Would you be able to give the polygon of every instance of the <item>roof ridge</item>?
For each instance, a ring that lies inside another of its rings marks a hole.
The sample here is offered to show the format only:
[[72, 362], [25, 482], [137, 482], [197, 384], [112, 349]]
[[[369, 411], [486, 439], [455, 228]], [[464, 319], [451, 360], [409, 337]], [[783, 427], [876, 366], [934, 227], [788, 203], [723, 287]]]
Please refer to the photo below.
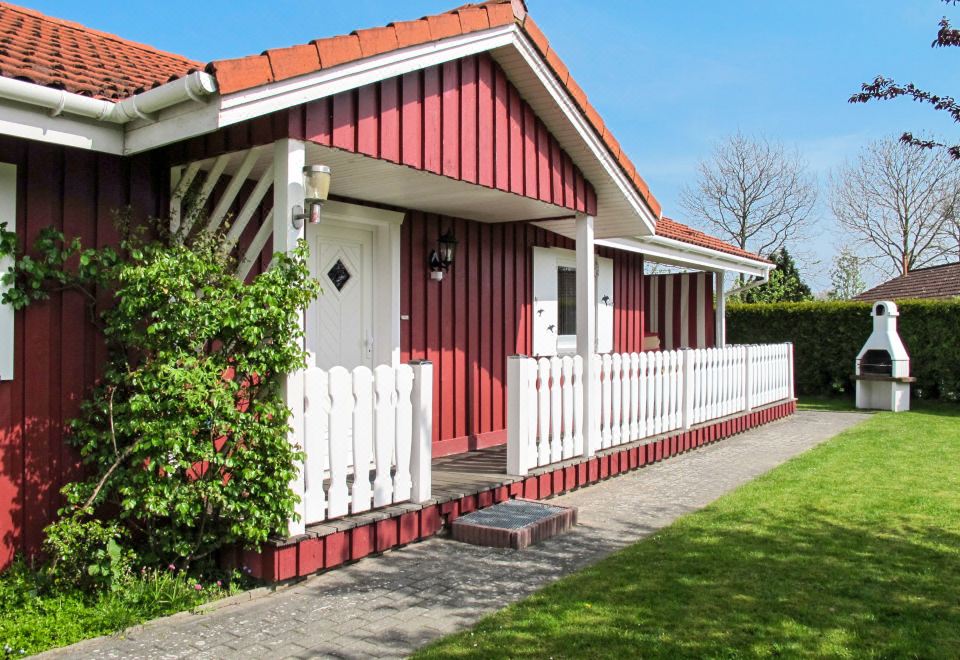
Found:
[[73, 30], [77, 30], [117, 42], [126, 46], [180, 60], [201, 69], [204, 63], [170, 51], [163, 50], [142, 42], [135, 41], [73, 21], [53, 16], [25, 7], [0, 0], [0, 10], [4, 9], [27, 16], [41, 19], [50, 23], [54, 23]]
[[905, 277], [914, 273], [932, 270], [941, 268], [950, 267], [960, 266], [960, 261], [950, 263], [931, 265], [933, 266], [927, 266], [910, 270], [906, 273], [899, 275], [891, 279], [896, 279], [901, 277]]

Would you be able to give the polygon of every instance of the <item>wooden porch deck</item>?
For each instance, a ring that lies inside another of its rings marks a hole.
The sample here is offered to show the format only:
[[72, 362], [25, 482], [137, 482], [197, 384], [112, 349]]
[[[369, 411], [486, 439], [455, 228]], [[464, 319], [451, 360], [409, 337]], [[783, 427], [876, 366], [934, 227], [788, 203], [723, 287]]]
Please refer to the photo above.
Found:
[[599, 451], [591, 458], [579, 457], [535, 469], [523, 477], [506, 475], [506, 446], [500, 446], [434, 459], [432, 463], [433, 497], [424, 503], [403, 503], [308, 526], [305, 534], [290, 538], [277, 538], [257, 551], [239, 551], [221, 559], [226, 568], [249, 566], [254, 577], [274, 582], [305, 576], [432, 536], [459, 516], [511, 498], [543, 499], [591, 484], [700, 447], [789, 415], [795, 411], [795, 400], [787, 399], [750, 411], [715, 420], [690, 429], [652, 437]]

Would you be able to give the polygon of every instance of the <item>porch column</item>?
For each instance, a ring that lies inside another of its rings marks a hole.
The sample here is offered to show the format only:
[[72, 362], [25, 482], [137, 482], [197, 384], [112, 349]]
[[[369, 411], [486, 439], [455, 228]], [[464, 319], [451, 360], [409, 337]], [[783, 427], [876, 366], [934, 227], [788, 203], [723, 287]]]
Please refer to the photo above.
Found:
[[[274, 171], [273, 190], [273, 251], [277, 253], [291, 251], [305, 234], [304, 229], [295, 229], [293, 223], [293, 205], [303, 205], [304, 195], [302, 170], [305, 164], [305, 142], [285, 138], [275, 142], [273, 152]], [[291, 411], [289, 443], [297, 448], [304, 449], [304, 398], [303, 373], [299, 371], [287, 375], [283, 384], [284, 401]], [[292, 536], [305, 533], [304, 506], [305, 486], [304, 467], [301, 461], [296, 465], [297, 475], [291, 483], [291, 489], [301, 499], [295, 510], [300, 520], [290, 520], [288, 532]], [[304, 316], [302, 311], [298, 321], [302, 331], [304, 327]]]
[[594, 420], [600, 413], [599, 389], [593, 385], [594, 374], [593, 359], [596, 348], [596, 325], [594, 216], [578, 214], [576, 220], [576, 315], [577, 354], [583, 359], [583, 371], [585, 382], [583, 389], [583, 413], [582, 417], [583, 455], [587, 457], [594, 455], [594, 445], [596, 441]]
[[724, 294], [724, 279], [725, 271], [720, 270], [715, 272], [715, 279], [716, 285], [715, 289], [716, 301], [715, 324], [715, 343], [717, 347], [722, 347], [726, 346], [725, 325], [725, 318], [726, 298]]

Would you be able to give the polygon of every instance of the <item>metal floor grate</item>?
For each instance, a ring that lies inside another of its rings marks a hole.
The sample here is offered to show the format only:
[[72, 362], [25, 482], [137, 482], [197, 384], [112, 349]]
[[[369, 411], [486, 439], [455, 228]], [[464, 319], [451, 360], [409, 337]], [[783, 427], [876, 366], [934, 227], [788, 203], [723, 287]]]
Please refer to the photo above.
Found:
[[563, 511], [562, 508], [534, 502], [514, 500], [510, 500], [493, 506], [461, 516], [458, 520], [464, 523], [504, 529], [519, 529], [555, 515]]

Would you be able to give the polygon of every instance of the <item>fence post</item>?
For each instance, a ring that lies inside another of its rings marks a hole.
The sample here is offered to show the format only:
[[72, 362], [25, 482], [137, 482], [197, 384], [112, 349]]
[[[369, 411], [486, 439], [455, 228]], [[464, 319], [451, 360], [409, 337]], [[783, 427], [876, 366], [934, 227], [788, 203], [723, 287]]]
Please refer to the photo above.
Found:
[[692, 426], [693, 410], [694, 385], [692, 351], [688, 348], [684, 348], [681, 352], [681, 364], [682, 368], [681, 373], [682, 407], [681, 420], [682, 430], [687, 431]]
[[753, 349], [752, 345], [745, 345], [744, 370], [744, 409], [748, 412], [753, 410], [753, 399], [752, 395], [753, 379], [752, 369]]
[[410, 362], [414, 375], [414, 383], [411, 395], [412, 411], [411, 480], [411, 502], [420, 503], [430, 499], [432, 492], [432, 465], [433, 383], [432, 362], [424, 360]]
[[508, 400], [507, 419], [507, 471], [508, 475], [525, 476], [528, 472], [530, 461], [529, 453], [530, 447], [529, 438], [530, 428], [528, 398], [528, 390], [532, 365], [537, 364], [531, 359], [522, 355], [510, 355], [507, 360], [507, 396]]
[[787, 350], [787, 364], [788, 392], [788, 399], [795, 399], [794, 368], [794, 351], [792, 342], [786, 342]]

